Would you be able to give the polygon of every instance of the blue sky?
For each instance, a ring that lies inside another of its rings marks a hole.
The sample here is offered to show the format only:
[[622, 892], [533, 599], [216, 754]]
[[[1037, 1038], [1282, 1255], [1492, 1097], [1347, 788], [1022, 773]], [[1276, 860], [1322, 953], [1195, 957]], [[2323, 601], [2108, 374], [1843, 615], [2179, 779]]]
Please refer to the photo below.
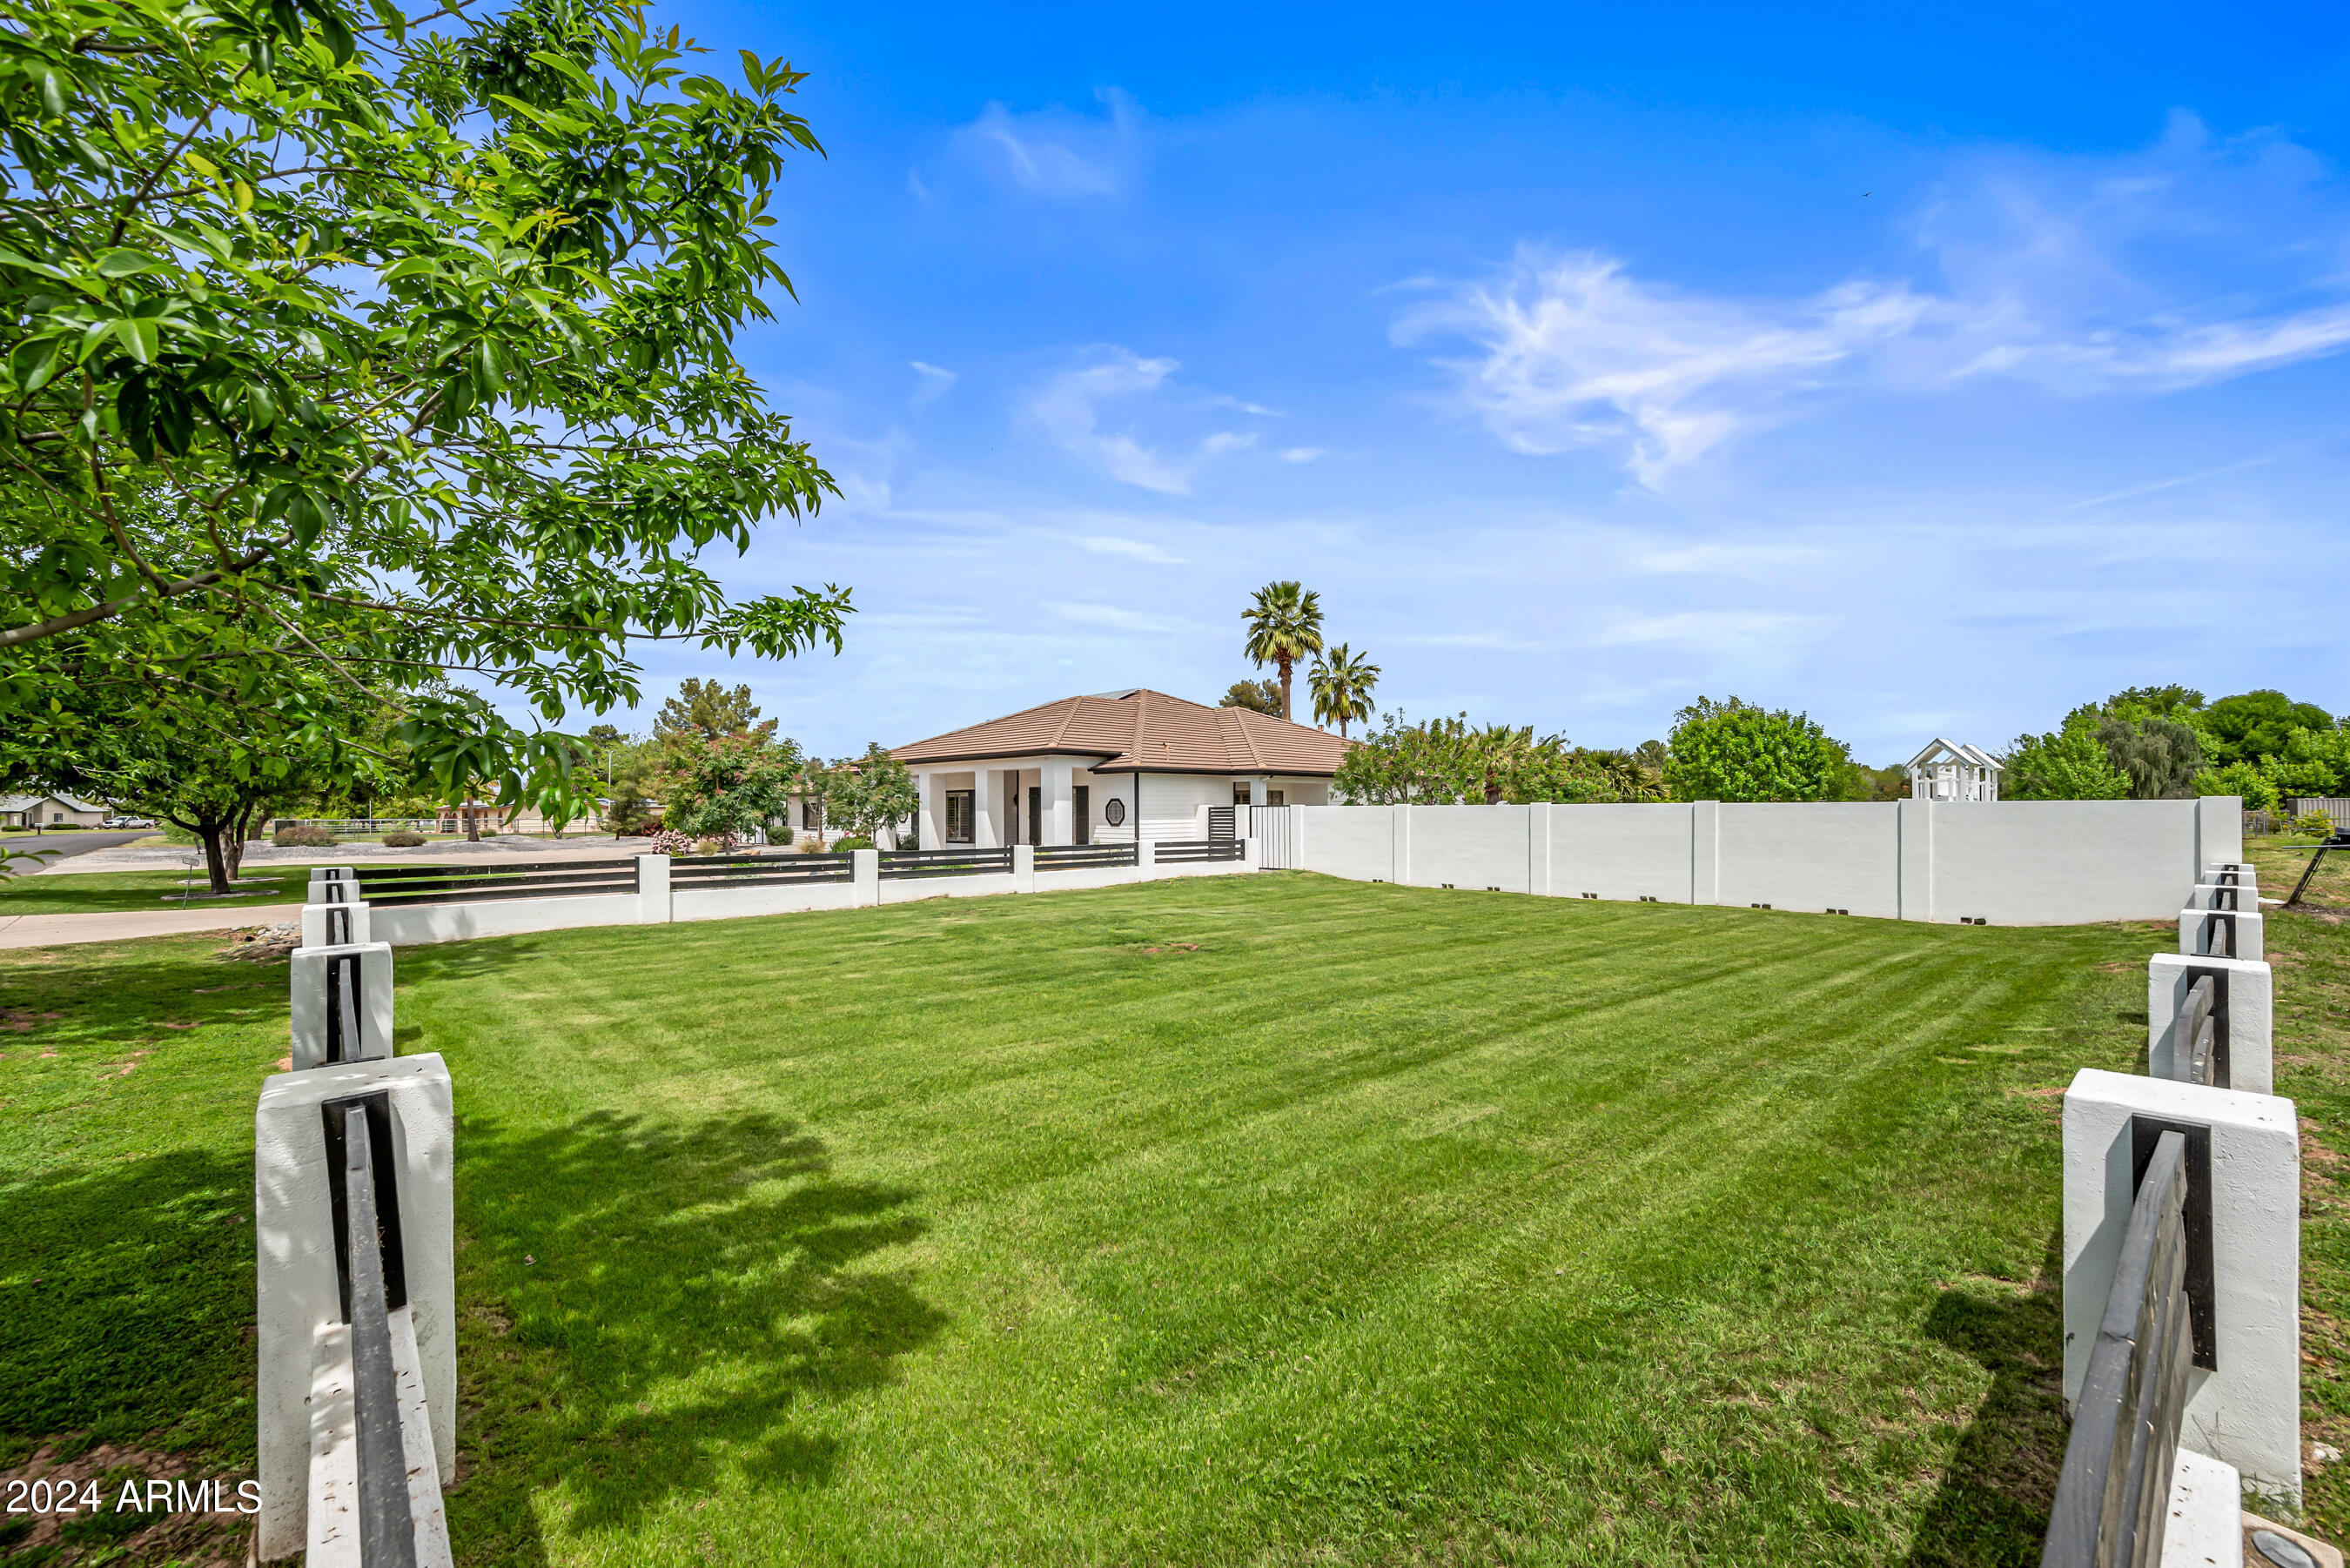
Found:
[[2339, 641], [2350, 455], [2350, 16], [2326, 8], [1978, 7], [1926, 19], [1885, 7], [1565, 10], [840, 6], [803, 10], [697, 0], [654, 8], [730, 61], [744, 47], [812, 72], [796, 99], [830, 154], [795, 160], [778, 189], [776, 236], [800, 296], [741, 339], [743, 355], [845, 492], [806, 524], [777, 522], [721, 575], [739, 592], [836, 580], [856, 590], [847, 652], [778, 664], [662, 650], [647, 659], [650, 699], [690, 673], [749, 682], [787, 732], [828, 755], [911, 739], [1068, 693], [1144, 684], [1209, 701], [1245, 674], [1238, 613], [1256, 585], [1295, 576], [1321, 592], [1328, 630], [1382, 666], [1381, 706], [1528, 724], [1595, 746], [1638, 743], [1700, 692], [1806, 709], [1869, 762], [1898, 761], [1936, 732], [1995, 745], [2124, 685], [2183, 680], [2213, 695], [2270, 684], [2336, 711], [2350, 706]]

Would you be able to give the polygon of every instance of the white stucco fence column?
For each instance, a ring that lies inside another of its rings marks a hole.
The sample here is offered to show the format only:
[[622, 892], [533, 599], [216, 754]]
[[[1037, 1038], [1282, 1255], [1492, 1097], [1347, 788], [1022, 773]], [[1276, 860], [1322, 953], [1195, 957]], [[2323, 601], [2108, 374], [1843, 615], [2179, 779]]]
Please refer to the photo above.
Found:
[[2078, 1398], [2135, 1202], [2133, 1118], [2209, 1129], [2208, 1185], [2217, 1367], [2191, 1372], [2180, 1445], [2237, 1467], [2247, 1485], [2289, 1497], [2297, 1508], [2301, 1490], [2299, 1377], [2299, 1174], [2296, 1112], [2289, 1100], [2089, 1069], [2077, 1074], [2064, 1098], [2063, 1127], [2064, 1392], [2069, 1410]]
[[1690, 902], [1696, 906], [1720, 903], [1720, 826], [1721, 803], [1712, 801], [1693, 802], [1691, 812]]
[[456, 1339], [453, 1281], [453, 1112], [450, 1076], [438, 1053], [276, 1075], [265, 1080], [256, 1113], [255, 1169], [260, 1556], [271, 1560], [303, 1551], [307, 1543], [314, 1378], [323, 1366], [330, 1366], [343, 1319], [323, 1106], [380, 1093], [389, 1103], [403, 1274], [421, 1388], [427, 1407], [434, 1467], [444, 1486], [455, 1476]]
[[670, 923], [673, 917], [671, 878], [671, 857], [665, 854], [640, 854], [636, 857], [639, 903], [637, 924]]
[[881, 901], [878, 850], [852, 850], [851, 854], [854, 904], [858, 907], [878, 907]]
[[2223, 943], [2224, 934], [2219, 926], [2231, 918], [2235, 927], [2235, 951], [2231, 956], [2241, 960], [2258, 961], [2264, 959], [2263, 916], [2255, 910], [2238, 911], [2230, 917], [2227, 912], [2189, 908], [2180, 909], [2178, 917], [2178, 950], [2182, 954], [2201, 954]]
[[1262, 870], [1262, 840], [1254, 836], [1249, 836], [1243, 839], [1243, 868], [1249, 871]]
[[2207, 880], [2197, 884], [2191, 890], [2184, 907], [2189, 909], [2234, 909], [2245, 911], [2257, 911], [2259, 907], [2258, 884], [2249, 882], [2238, 885], [2220, 885]]
[[[340, 1017], [343, 1056], [348, 1062], [386, 1058], [393, 1054], [393, 969], [391, 947], [384, 942], [298, 948], [290, 957], [290, 1060], [293, 1070], [303, 1071], [328, 1065], [329, 1011]], [[330, 1001], [332, 988], [338, 981], [348, 981], [341, 1002]]]
[[2263, 1095], [2273, 1093], [2272, 1044], [2272, 972], [2267, 962], [2158, 953], [2149, 960], [2147, 1001], [2148, 1072], [2154, 1077], [2185, 1081], [2193, 1042], [2174, 1039], [2177, 1012], [2197, 976], [2214, 971], [2226, 986], [2226, 1023], [2230, 1089]]
[[368, 903], [328, 901], [305, 905], [300, 917], [304, 947], [366, 945], [373, 940]]
[[1034, 893], [1036, 889], [1035, 857], [1035, 846], [1016, 845], [1012, 847], [1012, 862], [1015, 893]]
[[1138, 837], [1137, 846], [1137, 868], [1138, 879], [1148, 879], [1157, 877], [1157, 841]]

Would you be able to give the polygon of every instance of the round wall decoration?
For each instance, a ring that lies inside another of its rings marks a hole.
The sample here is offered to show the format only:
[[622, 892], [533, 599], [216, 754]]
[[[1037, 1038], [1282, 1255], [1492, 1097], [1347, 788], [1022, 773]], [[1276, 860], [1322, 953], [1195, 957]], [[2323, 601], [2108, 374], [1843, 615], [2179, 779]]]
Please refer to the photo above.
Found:
[[1105, 806], [1105, 819], [1108, 826], [1122, 826], [1126, 818], [1126, 805], [1124, 801], [1113, 797]]

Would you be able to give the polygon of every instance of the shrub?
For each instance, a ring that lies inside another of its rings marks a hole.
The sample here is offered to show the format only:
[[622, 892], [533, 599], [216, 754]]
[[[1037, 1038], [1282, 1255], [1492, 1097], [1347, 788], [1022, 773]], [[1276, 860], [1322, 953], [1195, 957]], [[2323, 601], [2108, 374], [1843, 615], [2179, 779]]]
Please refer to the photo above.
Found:
[[333, 833], [325, 828], [312, 826], [296, 826], [278, 830], [274, 836], [272, 842], [276, 847], [300, 847], [328, 848], [338, 846], [339, 842]]
[[872, 849], [876, 847], [875, 841], [868, 836], [851, 836], [841, 838], [831, 846], [834, 852], [840, 853], [862, 849]]
[[387, 847], [415, 847], [423, 846], [427, 841], [424, 835], [411, 831], [396, 831], [382, 835], [381, 843]]
[[795, 840], [791, 846], [792, 850], [799, 854], [807, 855], [822, 853], [825, 846], [820, 836], [814, 835], [804, 835]]
[[2330, 837], [2335, 829], [2329, 814], [2322, 810], [2314, 810], [2294, 817], [2292, 826], [2296, 832], [2318, 838]]
[[697, 838], [693, 843], [692, 853], [702, 856], [712, 856], [734, 853], [741, 846], [741, 840], [731, 833]]

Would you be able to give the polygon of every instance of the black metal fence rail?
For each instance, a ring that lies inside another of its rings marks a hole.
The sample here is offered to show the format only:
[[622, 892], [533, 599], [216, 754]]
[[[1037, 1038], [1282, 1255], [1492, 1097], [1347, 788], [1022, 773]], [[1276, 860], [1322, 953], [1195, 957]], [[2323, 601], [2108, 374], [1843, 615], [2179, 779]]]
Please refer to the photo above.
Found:
[[1236, 838], [1212, 838], [1200, 841], [1162, 841], [1154, 845], [1154, 859], [1160, 864], [1174, 864], [1243, 860], [1245, 857], [1244, 842]]
[[892, 852], [880, 855], [879, 875], [883, 879], [1008, 873], [1012, 870], [1013, 849], [1006, 847]]
[[2194, 1352], [2189, 1290], [2189, 1160], [2186, 1134], [2162, 1131], [2144, 1171], [2075, 1412], [2042, 1558], [2042, 1568], [2154, 1568], [2161, 1560], [2172, 1473]]
[[701, 890], [771, 884], [851, 883], [854, 877], [854, 854], [839, 852], [814, 854], [732, 855], [672, 858], [671, 868], [671, 888]]
[[342, 1188], [346, 1269], [353, 1376], [360, 1560], [367, 1568], [416, 1568], [415, 1533], [389, 1321], [393, 1294], [387, 1275], [367, 1105], [335, 1106], [328, 1114], [342, 1116]]
[[361, 897], [373, 907], [383, 907], [598, 894], [632, 894], [639, 891], [637, 861], [632, 857], [614, 860], [540, 862], [492, 866], [405, 867], [361, 869], [359, 879]]
[[1139, 851], [1134, 844], [1107, 844], [1036, 846], [1034, 851], [1034, 865], [1037, 870], [1131, 867], [1139, 864]]
[[2191, 981], [2180, 1001], [2172, 1033], [2175, 1063], [2183, 1053], [2188, 1081], [2202, 1086], [2230, 1087], [2231, 1079], [2228, 1044], [2228, 975], [2223, 970], [2188, 970]]

